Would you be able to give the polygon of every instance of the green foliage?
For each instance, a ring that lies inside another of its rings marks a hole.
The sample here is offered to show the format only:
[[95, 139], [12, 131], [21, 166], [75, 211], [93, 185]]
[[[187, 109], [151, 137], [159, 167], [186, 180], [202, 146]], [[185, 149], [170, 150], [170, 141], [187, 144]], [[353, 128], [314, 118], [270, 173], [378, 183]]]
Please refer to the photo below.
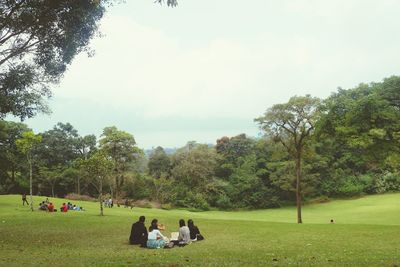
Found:
[[105, 7], [112, 1], [77, 1], [62, 0], [58, 1], [1, 1], [0, 6], [1, 21], [0, 38], [1, 47], [0, 52], [0, 88], [0, 118], [10, 113], [21, 118], [33, 117], [37, 112], [48, 111], [42, 97], [50, 97], [49, 84], [58, 82], [75, 56], [81, 52], [90, 52], [88, 45], [90, 40], [98, 30], [98, 23], [105, 11]]
[[171, 170], [171, 161], [170, 159], [162, 147], [157, 147], [152, 153], [149, 158], [148, 165], [149, 174], [156, 178], [160, 178], [163, 174], [169, 174]]
[[113, 173], [115, 181], [115, 192], [118, 199], [121, 193], [121, 189], [124, 184], [126, 173], [132, 165], [135, 159], [143, 152], [136, 146], [136, 142], [133, 136], [127, 132], [118, 130], [115, 126], [110, 127], [103, 128], [102, 138], [99, 140], [100, 150], [104, 152], [104, 154], [112, 160], [114, 173]]
[[[214, 207], [222, 209], [263, 208], [292, 204], [299, 198], [312, 199], [356, 196], [400, 191], [400, 77], [393, 76], [379, 83], [363, 84], [348, 90], [340, 89], [320, 104], [320, 100], [309, 96], [290, 98], [287, 103], [272, 106], [264, 115], [256, 120], [267, 134], [261, 138], [251, 138], [243, 134], [230, 137], [225, 136], [218, 139], [215, 146], [200, 144], [193, 141], [168, 156], [162, 147], [157, 147], [148, 157], [138, 147], [132, 134], [107, 126], [97, 144], [95, 135], [80, 136], [70, 123], [58, 123], [53, 129], [41, 133], [42, 141], [26, 150], [21, 150], [23, 146], [18, 140], [27, 139], [28, 127], [23, 124], [0, 120], [0, 193], [26, 192], [29, 187], [28, 173], [36, 177], [32, 191], [62, 196], [72, 192], [98, 197], [100, 191], [91, 185], [100, 184], [94, 179], [105, 165], [101, 192], [120, 199], [125, 197], [137, 201], [151, 202], [166, 207], [184, 207], [196, 210], [204, 210]], [[31, 167], [26, 164], [26, 156], [30, 156]]]

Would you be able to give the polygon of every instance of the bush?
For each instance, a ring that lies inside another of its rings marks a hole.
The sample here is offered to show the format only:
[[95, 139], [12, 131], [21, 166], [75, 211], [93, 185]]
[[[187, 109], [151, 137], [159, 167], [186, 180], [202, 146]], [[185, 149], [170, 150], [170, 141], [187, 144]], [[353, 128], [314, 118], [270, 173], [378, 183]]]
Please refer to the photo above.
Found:
[[376, 177], [374, 182], [374, 191], [377, 193], [393, 192], [400, 191], [400, 174], [388, 172], [384, 174]]
[[227, 195], [224, 194], [220, 196], [216, 202], [217, 207], [223, 209], [232, 209], [233, 207], [233, 206], [230, 199]]
[[96, 198], [91, 197], [87, 195], [81, 195], [74, 193], [70, 193], [65, 196], [66, 199], [75, 200], [86, 201], [90, 201], [95, 202], [99, 200]]
[[306, 202], [314, 204], [325, 203], [330, 202], [330, 200], [328, 196], [323, 195], [312, 199]]
[[161, 209], [169, 210], [173, 209], [172, 205], [170, 203], [166, 203], [161, 205]]
[[339, 186], [338, 191], [339, 195], [345, 196], [348, 197], [361, 195], [364, 191], [364, 186], [362, 182], [355, 176], [351, 177], [349, 177], [344, 181], [342, 185]]

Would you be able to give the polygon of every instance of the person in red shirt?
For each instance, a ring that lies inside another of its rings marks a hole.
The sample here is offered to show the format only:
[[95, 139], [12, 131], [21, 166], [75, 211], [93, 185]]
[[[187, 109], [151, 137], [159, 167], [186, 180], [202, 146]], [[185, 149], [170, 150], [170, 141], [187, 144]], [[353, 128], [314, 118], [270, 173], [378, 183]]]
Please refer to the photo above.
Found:
[[62, 205], [60, 210], [62, 211], [60, 212], [67, 212], [68, 210], [68, 204], [67, 206], [64, 202], [63, 205]]
[[51, 212], [55, 211], [54, 210], [54, 205], [50, 202], [47, 207], [48, 207], [48, 211]]

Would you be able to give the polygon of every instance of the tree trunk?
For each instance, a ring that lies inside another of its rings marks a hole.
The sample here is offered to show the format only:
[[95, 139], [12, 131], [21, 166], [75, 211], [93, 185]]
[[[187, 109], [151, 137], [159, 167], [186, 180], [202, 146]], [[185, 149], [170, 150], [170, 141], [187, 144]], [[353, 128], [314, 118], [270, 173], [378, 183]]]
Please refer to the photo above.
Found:
[[301, 150], [297, 152], [296, 159], [296, 195], [297, 213], [297, 223], [302, 223], [301, 208], [301, 165]]
[[54, 199], [54, 184], [51, 184], [52, 196]]
[[77, 194], [80, 195], [80, 177], [78, 174], [77, 183]]
[[32, 164], [30, 156], [28, 155], [29, 170], [30, 174], [30, 205], [31, 211], [35, 210], [33, 208], [33, 193], [32, 186], [33, 188], [32, 177]]
[[99, 194], [100, 210], [100, 214], [101, 216], [105, 215], [103, 213], [103, 208], [102, 193], [102, 182], [100, 182], [99, 189]]

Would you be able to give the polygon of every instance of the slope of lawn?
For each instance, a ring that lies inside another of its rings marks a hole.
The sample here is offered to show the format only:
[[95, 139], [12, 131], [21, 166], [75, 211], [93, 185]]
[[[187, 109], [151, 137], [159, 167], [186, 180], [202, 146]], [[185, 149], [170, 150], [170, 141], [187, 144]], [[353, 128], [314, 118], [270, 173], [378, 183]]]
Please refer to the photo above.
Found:
[[[13, 195], [0, 196], [0, 266], [195, 266], [373, 266], [395, 266], [400, 264], [400, 194], [386, 194], [388, 195], [370, 196], [353, 200], [339, 200], [323, 204], [306, 205], [303, 209], [304, 225], [295, 224], [296, 212], [294, 207], [268, 210], [232, 212], [211, 211], [195, 213], [183, 210], [133, 209], [126, 209], [122, 207], [106, 208], [104, 217], [99, 217], [99, 203], [73, 201], [74, 204], [83, 205], [87, 211], [62, 213], [31, 212], [28, 207], [22, 205], [21, 197]], [[199, 227], [206, 240], [181, 248], [150, 250], [129, 245], [127, 241], [131, 225], [141, 215], [146, 215], [146, 226], [152, 218], [157, 218], [167, 226], [165, 234], [178, 230], [178, 220], [192, 218]], [[59, 208], [64, 199], [50, 199]], [[36, 206], [45, 197], [35, 197]], [[332, 217], [337, 224], [327, 223]]]

